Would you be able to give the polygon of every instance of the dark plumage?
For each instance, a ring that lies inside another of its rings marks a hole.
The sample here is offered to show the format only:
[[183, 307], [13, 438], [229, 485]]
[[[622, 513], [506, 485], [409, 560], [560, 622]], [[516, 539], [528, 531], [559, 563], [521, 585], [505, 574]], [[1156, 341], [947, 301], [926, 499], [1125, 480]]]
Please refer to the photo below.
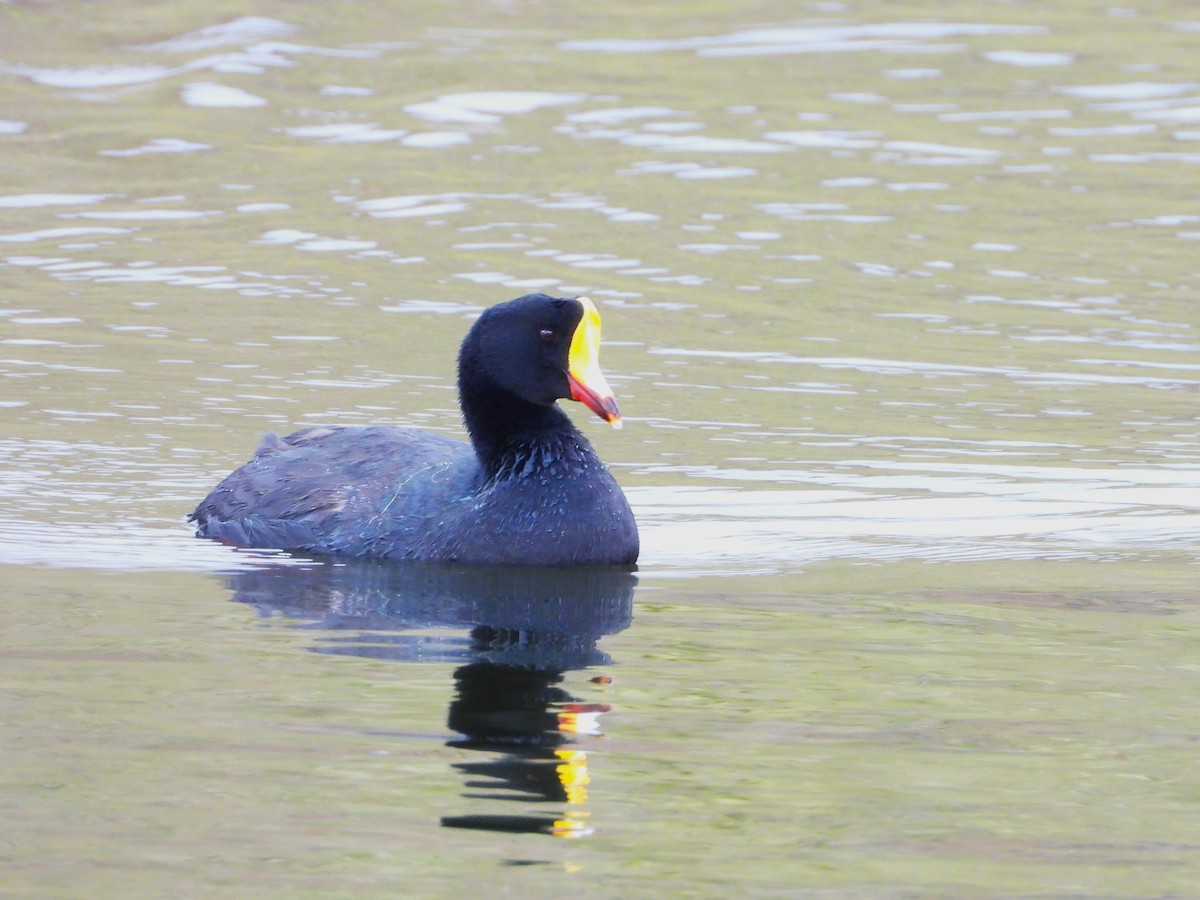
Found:
[[485, 310], [469, 331], [459, 352], [458, 389], [470, 444], [438, 434], [393, 427], [321, 427], [304, 429], [282, 438], [268, 433], [249, 462], [226, 477], [191, 514], [199, 535], [242, 547], [274, 548], [318, 554], [441, 562], [541, 565], [596, 564], [633, 565], [640, 550], [636, 524], [623, 493], [590, 444], [554, 401], [576, 398], [617, 427], [621, 416], [598, 366], [599, 316], [590, 300], [553, 298], [535, 293]]

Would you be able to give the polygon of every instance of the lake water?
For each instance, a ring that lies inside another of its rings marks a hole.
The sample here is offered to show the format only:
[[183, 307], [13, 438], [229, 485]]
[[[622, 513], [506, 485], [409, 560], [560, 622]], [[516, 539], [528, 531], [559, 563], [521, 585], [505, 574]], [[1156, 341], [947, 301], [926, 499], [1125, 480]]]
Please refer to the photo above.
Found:
[[[0, 4], [0, 681], [0, 892], [7, 896], [526, 896], [1134, 897], [1191, 895], [1200, 881], [1200, 611], [1196, 590], [1200, 516], [1200, 14], [1188, 4], [805, 3], [591, 4], [270, 5], [251, 18], [240, 5]], [[627, 490], [644, 535], [637, 576], [327, 565], [195, 540], [183, 517], [219, 478], [248, 457], [263, 432], [323, 423], [395, 423], [460, 434], [452, 372], [457, 344], [478, 309], [533, 290], [593, 297], [605, 318], [604, 366], [627, 419], [620, 433], [571, 409]]]

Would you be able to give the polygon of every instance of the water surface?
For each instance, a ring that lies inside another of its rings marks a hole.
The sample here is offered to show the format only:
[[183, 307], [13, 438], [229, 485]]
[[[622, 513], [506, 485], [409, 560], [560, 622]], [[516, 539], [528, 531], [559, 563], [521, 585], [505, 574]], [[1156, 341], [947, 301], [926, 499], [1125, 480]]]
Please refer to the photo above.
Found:
[[[878, 896], [1158, 896], [1188, 894], [1196, 880], [1196, 533], [1200, 524], [1196, 180], [1200, 158], [1200, 21], [1185, 5], [1143, 11], [1072, 2], [1035, 12], [991, 4], [691, 4], [687, 12], [614, 2], [542, 9], [493, 3], [398, 11], [198, 6], [0, 7], [0, 451], [4, 717], [0, 887], [13, 896], [294, 893], [459, 895], [467, 891]], [[605, 317], [604, 363], [627, 420], [619, 433], [572, 409], [628, 491], [645, 544], [637, 581], [498, 582], [436, 572], [322, 564], [195, 541], [182, 517], [219, 477], [248, 457], [262, 432], [322, 423], [395, 423], [460, 434], [452, 377], [456, 345], [480, 308], [529, 291], [592, 295]]]

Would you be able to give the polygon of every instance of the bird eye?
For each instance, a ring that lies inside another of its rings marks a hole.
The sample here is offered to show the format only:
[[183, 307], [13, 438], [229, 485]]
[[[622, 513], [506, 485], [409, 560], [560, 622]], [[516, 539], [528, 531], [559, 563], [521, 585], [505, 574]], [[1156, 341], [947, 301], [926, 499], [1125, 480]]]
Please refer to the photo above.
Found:
[[555, 336], [555, 332], [549, 328], [544, 328], [539, 331], [539, 339], [548, 343], [554, 340]]

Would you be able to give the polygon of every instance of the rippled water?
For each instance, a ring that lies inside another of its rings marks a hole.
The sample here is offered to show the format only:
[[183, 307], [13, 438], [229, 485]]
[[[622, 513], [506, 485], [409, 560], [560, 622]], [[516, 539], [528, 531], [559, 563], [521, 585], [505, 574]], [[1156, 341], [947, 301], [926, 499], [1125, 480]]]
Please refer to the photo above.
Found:
[[[0, 644], [6, 686], [0, 892], [17, 896], [194, 892], [459, 894], [484, 885], [529, 893], [1145, 896], [1188, 894], [1196, 881], [1195, 566], [1200, 508], [1199, 254], [1200, 20], [1190, 7], [787, 4], [647, 8], [615, 2], [545, 8], [467, 3], [451, 9], [281, 9], [259, 17], [194, 5], [0, 6], [0, 556], [6, 583]], [[645, 546], [636, 586], [579, 580], [494, 593], [439, 574], [323, 566], [194, 540], [182, 517], [219, 477], [248, 456], [262, 432], [319, 423], [400, 423], [458, 434], [452, 358], [470, 319], [487, 305], [530, 291], [592, 295], [605, 316], [605, 366], [629, 425], [618, 434], [577, 416], [628, 490]]]

